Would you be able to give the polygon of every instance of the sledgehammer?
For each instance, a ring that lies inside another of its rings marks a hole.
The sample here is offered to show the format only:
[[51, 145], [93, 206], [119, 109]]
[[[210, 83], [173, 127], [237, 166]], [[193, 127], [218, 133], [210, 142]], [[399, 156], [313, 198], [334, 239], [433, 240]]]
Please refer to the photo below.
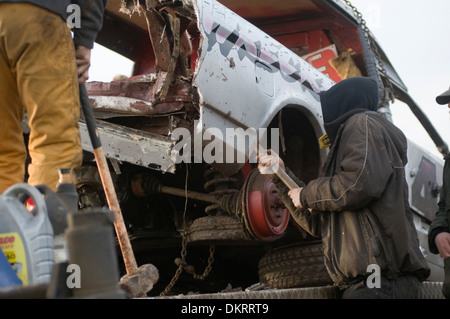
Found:
[[143, 265], [138, 268], [129, 238], [115, 190], [109, 169], [98, 132], [95, 119], [92, 108], [85, 85], [81, 84], [79, 88], [80, 92], [80, 100], [93, 150], [102, 183], [110, 210], [113, 211], [115, 220], [114, 223], [116, 233], [122, 254], [127, 274], [121, 278], [120, 284], [131, 296], [136, 297], [143, 296], [152, 289], [154, 284], [158, 281], [159, 277], [158, 271], [154, 265], [150, 264]]

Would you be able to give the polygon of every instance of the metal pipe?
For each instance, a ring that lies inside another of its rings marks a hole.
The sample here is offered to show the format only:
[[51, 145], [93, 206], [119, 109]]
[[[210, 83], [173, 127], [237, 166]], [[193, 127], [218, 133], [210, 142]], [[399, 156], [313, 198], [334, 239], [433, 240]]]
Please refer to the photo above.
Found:
[[283, 169], [279, 168], [276, 173], [277, 177], [290, 189], [298, 188], [299, 187]]
[[177, 188], [163, 185], [157, 179], [147, 175], [138, 174], [131, 180], [131, 189], [133, 194], [138, 197], [146, 197], [152, 194], [157, 193], [162, 193], [184, 197], [207, 202], [215, 204], [220, 204], [220, 196], [208, 194], [192, 191], [185, 189]]
[[158, 191], [162, 193], [174, 195], [184, 197], [216, 204], [220, 204], [220, 198], [217, 196], [193, 191], [167, 186], [159, 185], [158, 187]]

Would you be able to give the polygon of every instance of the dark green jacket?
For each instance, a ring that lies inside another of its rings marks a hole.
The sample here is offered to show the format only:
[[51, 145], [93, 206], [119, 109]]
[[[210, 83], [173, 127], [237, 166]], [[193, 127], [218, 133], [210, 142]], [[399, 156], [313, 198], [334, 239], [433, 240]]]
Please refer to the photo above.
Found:
[[74, 34], [74, 43], [77, 45], [81, 45], [92, 49], [98, 33], [102, 27], [104, 10], [108, 0], [0, 0], [0, 2], [26, 3], [30, 3], [48, 10], [61, 16], [64, 21], [66, 21], [67, 17], [73, 12], [67, 9], [70, 4], [74, 4], [79, 5], [81, 12], [81, 28], [75, 28], [72, 30]]
[[441, 189], [440, 198], [438, 205], [438, 210], [435, 218], [432, 222], [430, 226], [428, 237], [428, 243], [430, 252], [437, 254], [439, 253], [435, 243], [435, 239], [438, 234], [442, 232], [450, 232], [449, 222], [450, 210], [450, 153], [445, 157], [445, 161], [443, 173], [443, 184]]
[[430, 272], [426, 261], [419, 248], [419, 243], [408, 201], [408, 187], [405, 177], [404, 167], [407, 162], [407, 143], [404, 134], [390, 122], [375, 112], [365, 112], [352, 115], [340, 127], [326, 160], [322, 176], [309, 182], [303, 189], [300, 198], [303, 206], [312, 209], [311, 214], [308, 210], [294, 209], [287, 194], [287, 188], [278, 181], [275, 181], [282, 199], [289, 208], [296, 223], [312, 235], [322, 238], [324, 252], [325, 264], [333, 281], [340, 286], [344, 287], [356, 281], [361, 281], [369, 275], [367, 268], [370, 264], [378, 265], [383, 275], [389, 278], [394, 278], [406, 274], [412, 274], [422, 281], [428, 277]]

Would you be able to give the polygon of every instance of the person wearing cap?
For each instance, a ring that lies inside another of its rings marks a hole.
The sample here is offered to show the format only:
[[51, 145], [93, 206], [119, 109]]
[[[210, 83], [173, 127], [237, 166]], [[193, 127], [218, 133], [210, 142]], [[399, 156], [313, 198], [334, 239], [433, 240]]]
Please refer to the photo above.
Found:
[[[405, 135], [392, 123], [376, 112], [378, 107], [378, 87], [375, 79], [364, 77], [353, 77], [338, 82], [328, 90], [320, 93], [320, 98], [325, 128], [331, 147], [324, 164], [321, 176], [304, 184], [297, 180], [299, 188], [289, 189], [269, 171], [280, 197], [289, 209], [295, 222], [311, 235], [322, 239], [325, 265], [332, 280], [341, 290], [343, 299], [363, 299], [418, 298], [420, 282], [427, 279], [431, 271], [419, 247], [419, 242], [408, 200], [408, 189], [404, 168], [407, 162], [407, 141]], [[267, 174], [267, 169], [277, 162], [280, 168], [285, 168], [283, 161], [272, 153], [259, 156], [258, 168], [262, 174]], [[296, 181], [295, 175], [286, 167], [286, 172]]]
[[[450, 299], [450, 225], [449, 221], [450, 207], [450, 153], [444, 157], [445, 163], [443, 173], [443, 184], [441, 189], [440, 198], [438, 205], [438, 210], [435, 217], [430, 226], [428, 237], [429, 251], [435, 254], [440, 254], [444, 261], [444, 282], [442, 291], [446, 299]], [[450, 89], [436, 97], [436, 102], [441, 105], [447, 104], [450, 109]]]

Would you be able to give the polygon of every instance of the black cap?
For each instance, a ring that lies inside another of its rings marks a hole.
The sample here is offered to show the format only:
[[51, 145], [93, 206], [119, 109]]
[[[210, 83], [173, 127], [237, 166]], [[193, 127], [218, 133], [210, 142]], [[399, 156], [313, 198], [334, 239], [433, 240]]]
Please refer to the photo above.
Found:
[[436, 102], [439, 104], [444, 105], [450, 103], [450, 89], [437, 96], [436, 98]]

